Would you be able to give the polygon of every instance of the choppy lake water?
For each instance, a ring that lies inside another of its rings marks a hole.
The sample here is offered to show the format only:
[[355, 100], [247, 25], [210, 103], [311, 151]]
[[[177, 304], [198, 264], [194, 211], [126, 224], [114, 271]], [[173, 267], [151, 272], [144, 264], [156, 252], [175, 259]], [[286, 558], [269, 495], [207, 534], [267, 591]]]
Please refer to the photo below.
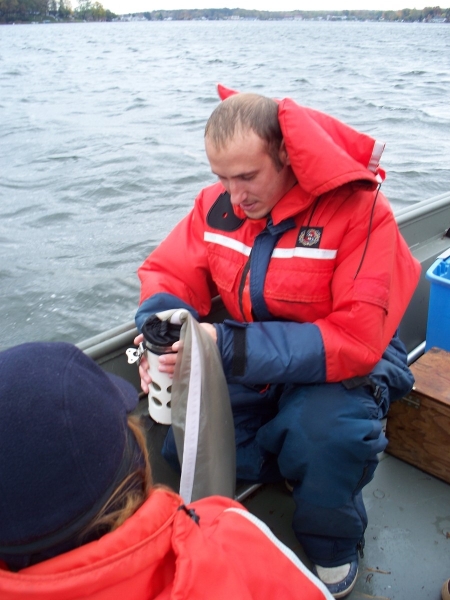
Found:
[[0, 30], [0, 348], [31, 340], [62, 340], [76, 342], [133, 319], [140, 291], [136, 271], [145, 257], [189, 209], [200, 188], [213, 180], [203, 149], [203, 126], [218, 101], [214, 86], [219, 82], [242, 91], [253, 91], [275, 97], [291, 96], [298, 102], [329, 113], [387, 143], [382, 165], [388, 173], [383, 189], [395, 207], [450, 191], [450, 26], [434, 24], [303, 22], [227, 22], [156, 22], [3, 26]]

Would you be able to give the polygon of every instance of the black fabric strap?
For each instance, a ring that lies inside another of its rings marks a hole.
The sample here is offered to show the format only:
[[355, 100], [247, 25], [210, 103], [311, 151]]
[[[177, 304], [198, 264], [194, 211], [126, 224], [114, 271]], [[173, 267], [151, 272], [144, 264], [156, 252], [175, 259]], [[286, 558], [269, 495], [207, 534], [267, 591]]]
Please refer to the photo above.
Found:
[[350, 390], [355, 389], [358, 387], [369, 387], [375, 399], [379, 400], [381, 396], [381, 390], [380, 386], [375, 383], [369, 376], [355, 376], [355, 377], [341, 381], [346, 389]]
[[233, 349], [232, 372], [232, 376], [242, 376], [245, 374], [246, 360], [246, 327], [234, 327], [233, 344]]

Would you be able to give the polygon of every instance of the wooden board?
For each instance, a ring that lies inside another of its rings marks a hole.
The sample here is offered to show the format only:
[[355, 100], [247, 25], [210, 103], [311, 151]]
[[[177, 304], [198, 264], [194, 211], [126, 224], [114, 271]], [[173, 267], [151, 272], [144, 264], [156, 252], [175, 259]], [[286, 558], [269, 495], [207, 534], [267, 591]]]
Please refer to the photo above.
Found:
[[450, 483], [450, 353], [437, 348], [432, 348], [415, 362], [411, 368], [416, 381], [413, 390], [402, 399], [393, 403], [388, 413], [386, 435], [389, 441], [386, 451], [391, 454], [433, 475]]

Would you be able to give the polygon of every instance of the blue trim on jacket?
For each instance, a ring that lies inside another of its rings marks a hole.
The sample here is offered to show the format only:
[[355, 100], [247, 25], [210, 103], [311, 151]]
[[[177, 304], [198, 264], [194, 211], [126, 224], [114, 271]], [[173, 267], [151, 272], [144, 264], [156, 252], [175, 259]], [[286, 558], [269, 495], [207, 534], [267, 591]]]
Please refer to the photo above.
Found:
[[256, 236], [250, 256], [250, 293], [253, 313], [258, 321], [269, 321], [273, 319], [266, 305], [264, 294], [264, 285], [272, 253], [278, 241], [285, 232], [295, 227], [295, 220], [291, 218], [285, 220], [274, 227], [271, 217], [268, 220], [266, 228]]
[[144, 323], [148, 317], [164, 310], [177, 309], [186, 309], [198, 320], [199, 316], [196, 310], [191, 306], [172, 294], [164, 293], [158, 293], [145, 300], [139, 307], [135, 316], [135, 322], [138, 329], [141, 332]]
[[[223, 323], [215, 325], [218, 336], [217, 344], [222, 358], [224, 372], [228, 383], [240, 383], [249, 385], [269, 383], [322, 383], [326, 381], [325, 353], [321, 334], [319, 329], [316, 325], [308, 323], [282, 322], [278, 321], [243, 323], [227, 320]], [[242, 375], [233, 375], [235, 360], [235, 336], [237, 332], [245, 328], [245, 367]]]

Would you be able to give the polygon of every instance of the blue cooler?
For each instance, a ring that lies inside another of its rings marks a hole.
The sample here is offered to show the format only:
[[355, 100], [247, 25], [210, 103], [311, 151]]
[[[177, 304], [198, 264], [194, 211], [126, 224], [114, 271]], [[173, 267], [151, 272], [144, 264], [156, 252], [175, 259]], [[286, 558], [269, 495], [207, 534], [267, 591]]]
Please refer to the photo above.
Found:
[[444, 350], [450, 351], [450, 249], [441, 254], [426, 272], [426, 278], [431, 281], [427, 326], [425, 351], [428, 351], [431, 347], [435, 346]]

